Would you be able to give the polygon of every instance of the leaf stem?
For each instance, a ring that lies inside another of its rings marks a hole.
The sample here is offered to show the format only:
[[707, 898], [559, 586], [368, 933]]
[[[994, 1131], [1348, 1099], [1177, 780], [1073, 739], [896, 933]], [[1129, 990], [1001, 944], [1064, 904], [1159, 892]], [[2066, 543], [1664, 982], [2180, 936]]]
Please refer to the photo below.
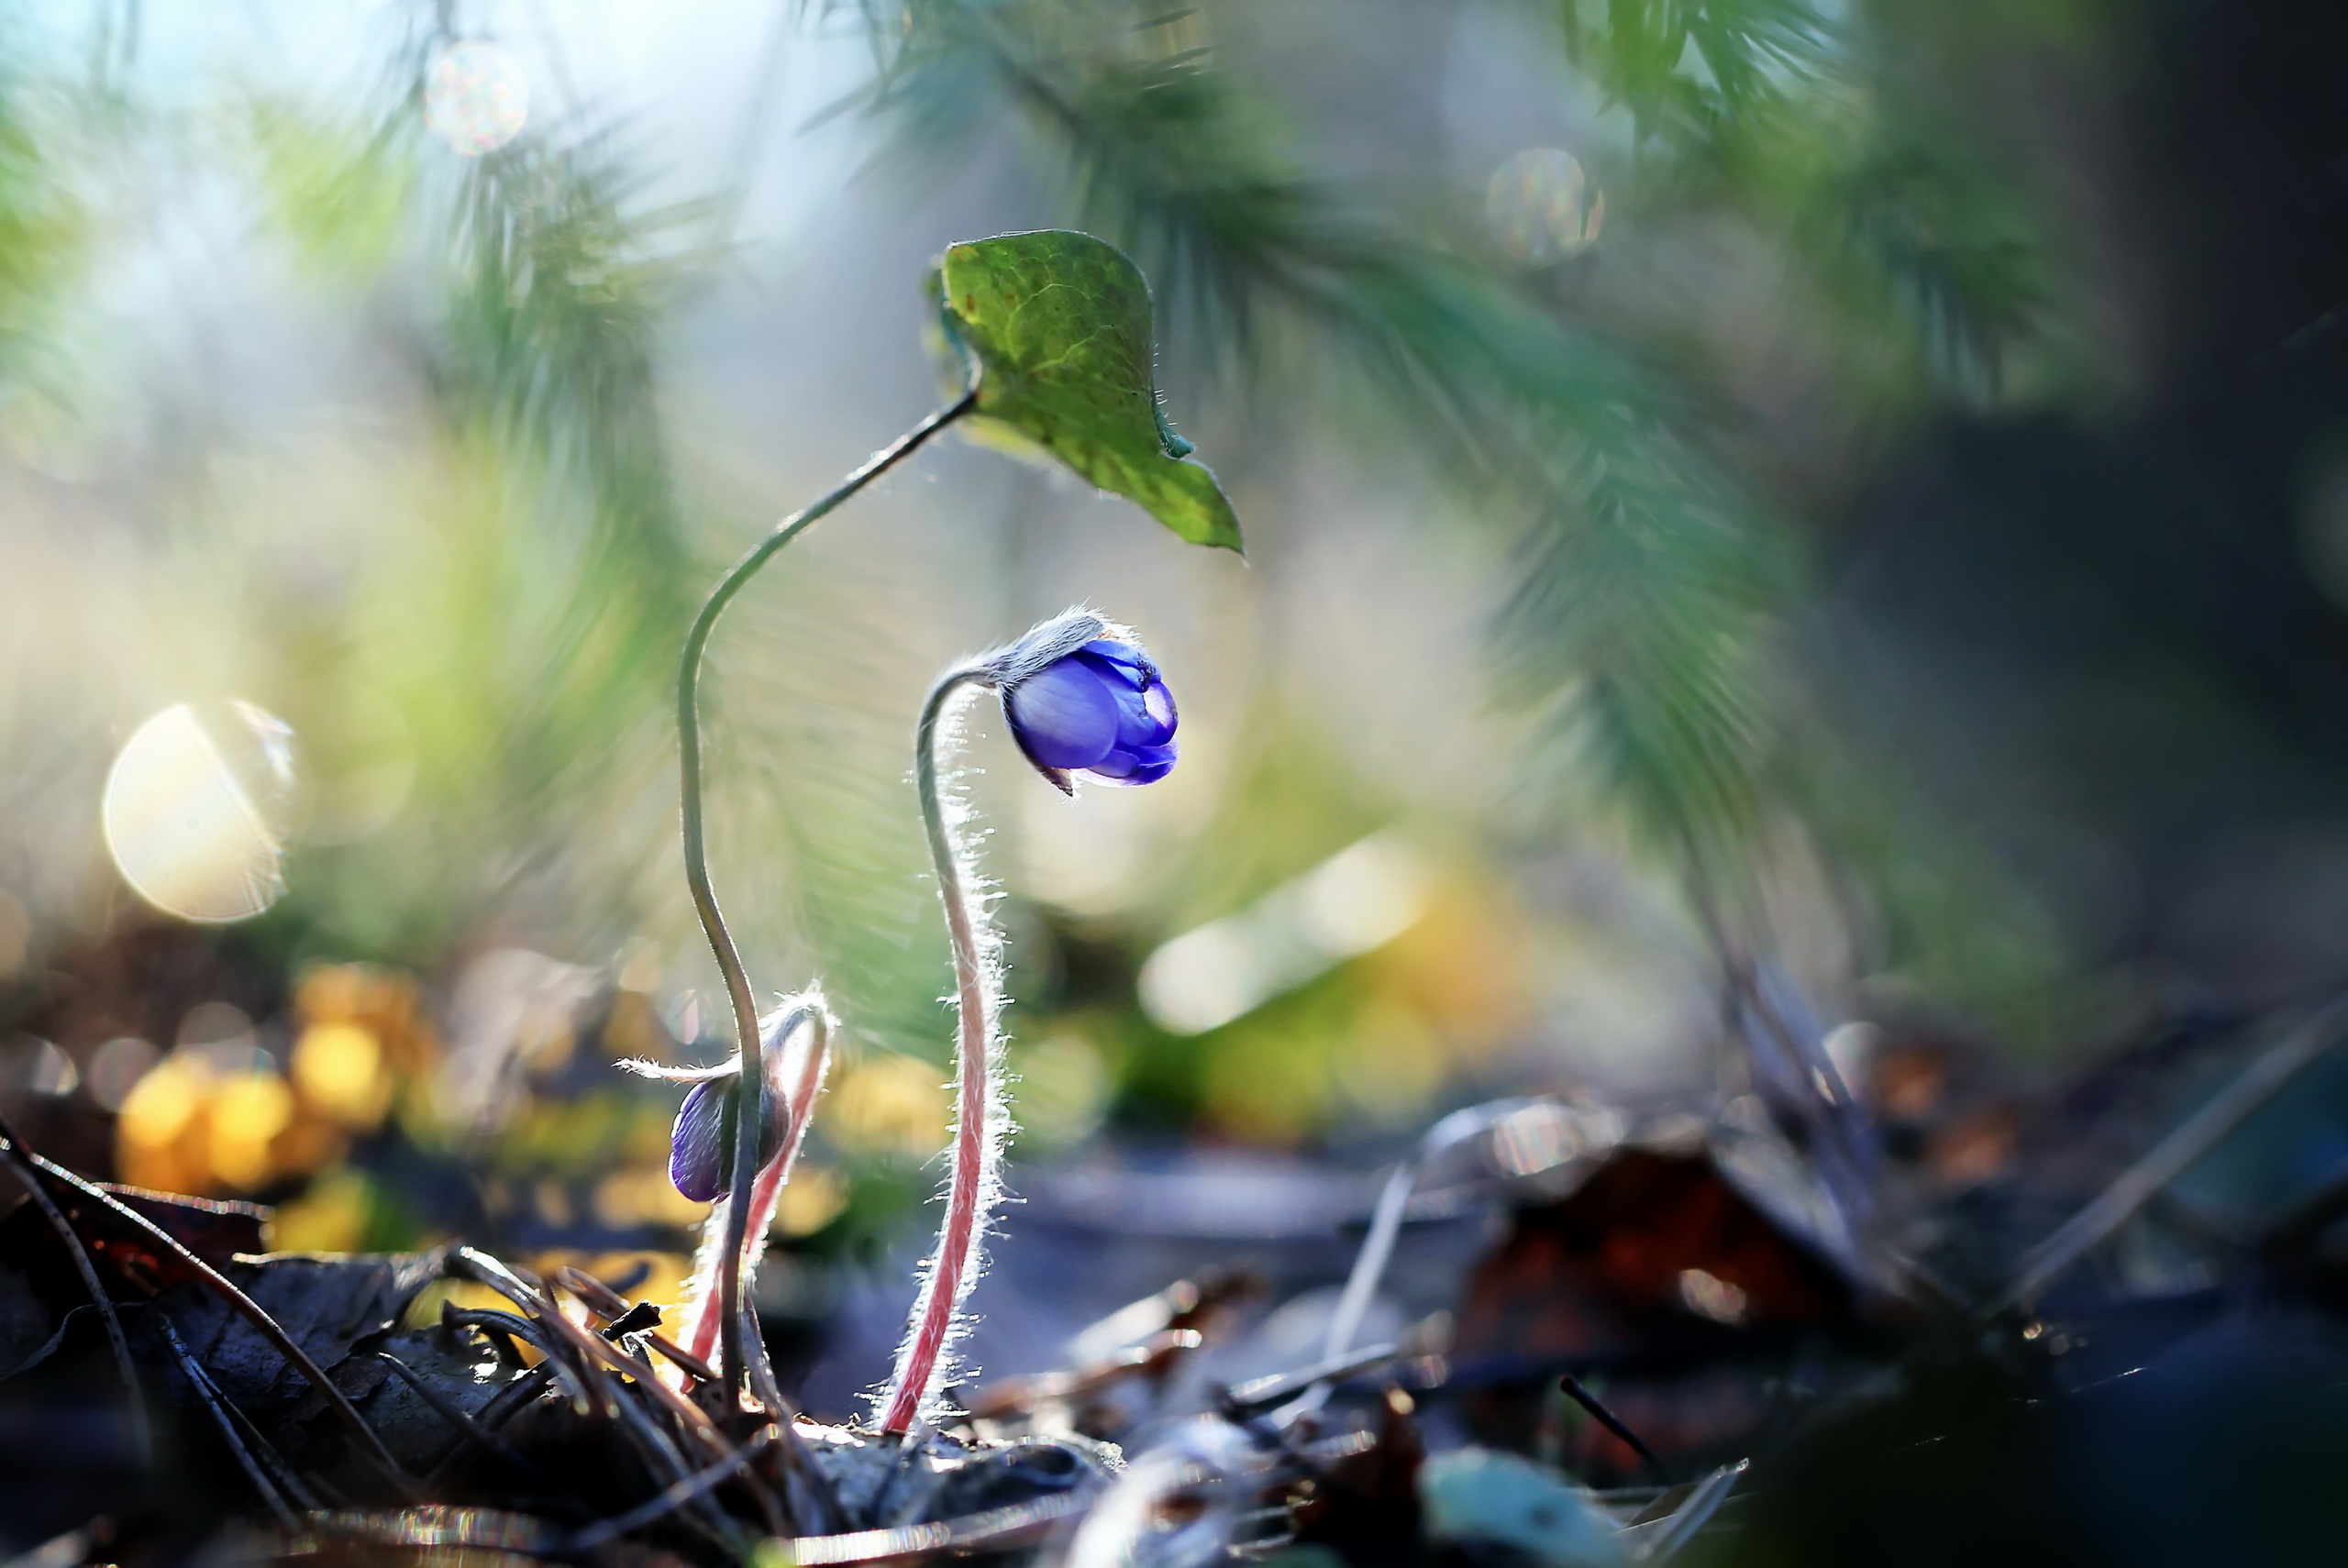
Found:
[[974, 1280], [983, 1232], [983, 1211], [994, 1188], [1001, 1132], [990, 1125], [998, 1095], [994, 1030], [999, 1002], [993, 971], [981, 944], [982, 911], [976, 909], [964, 879], [964, 857], [946, 814], [939, 781], [939, 752], [947, 732], [946, 719], [958, 699], [988, 680], [981, 667], [965, 666], [948, 671], [934, 685], [922, 711], [916, 733], [916, 782], [929, 847], [947, 926], [957, 990], [957, 1120], [946, 1217], [883, 1408], [882, 1431], [905, 1433], [922, 1412], [942, 1374], [945, 1351], [958, 1315]]
[[[688, 632], [681, 657], [677, 689], [677, 717], [681, 756], [682, 845], [687, 883], [695, 911], [724, 979], [733, 1009], [743, 1084], [763, 1084], [757, 1004], [749, 978], [718, 907], [709, 875], [704, 835], [701, 742], [696, 699], [704, 651], [719, 615], [765, 563], [800, 533], [860, 491], [976, 404], [976, 381], [958, 400], [927, 417], [890, 446], [880, 450], [827, 494], [780, 524], [731, 569], [712, 592]], [[739, 1324], [741, 1285], [740, 1253], [748, 1218], [748, 1204], [729, 1204], [727, 1242], [719, 1289], [729, 1309], [720, 1313], [722, 1367], [728, 1401], [737, 1400], [744, 1370]], [[736, 1117], [737, 1134], [730, 1191], [748, 1193], [757, 1175], [759, 1119], [753, 1114]]]
[[[761, 1044], [771, 1088], [787, 1108], [789, 1124], [781, 1149], [768, 1161], [752, 1189], [748, 1215], [739, 1239], [746, 1290], [753, 1288], [766, 1230], [775, 1214], [781, 1187], [790, 1177], [812, 1118], [812, 1110], [828, 1067], [831, 1018], [819, 999], [806, 1000], [770, 1016], [761, 1027]], [[691, 1357], [705, 1362], [714, 1354], [720, 1330], [722, 1256], [731, 1227], [724, 1209], [735, 1202], [731, 1191], [719, 1199], [721, 1209], [704, 1233], [680, 1333], [681, 1346]], [[803, 1028], [807, 1034], [795, 1085], [786, 1086], [781, 1077], [791, 1066], [789, 1045]]]

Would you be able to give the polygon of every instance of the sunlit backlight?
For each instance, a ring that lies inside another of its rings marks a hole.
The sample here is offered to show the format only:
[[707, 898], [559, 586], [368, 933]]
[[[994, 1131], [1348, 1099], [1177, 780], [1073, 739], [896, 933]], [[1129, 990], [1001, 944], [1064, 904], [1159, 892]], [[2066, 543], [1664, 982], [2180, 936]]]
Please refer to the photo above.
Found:
[[1511, 259], [1532, 267], [1554, 263], [1587, 250], [1598, 240], [1604, 218], [1604, 196], [1591, 186], [1581, 163], [1570, 153], [1556, 148], [1525, 149], [1506, 160], [1491, 176], [1486, 190], [1486, 221], [1494, 243]]
[[118, 754], [105, 785], [101, 819], [105, 844], [117, 870], [139, 896], [164, 911], [190, 921], [222, 923], [248, 919], [267, 910], [284, 892], [283, 851], [297, 787], [291, 731], [282, 722], [250, 703], [232, 702], [215, 712], [180, 703], [142, 724]]
[[1426, 905], [1428, 877], [1417, 856], [1390, 835], [1379, 834], [1357, 843], [1295, 880], [1273, 890], [1245, 909], [1176, 937], [1150, 955], [1140, 974], [1140, 998], [1146, 1015], [1169, 1032], [1191, 1036], [1223, 1026], [1345, 961], [1381, 946], [1415, 924]]
[[597, 1221], [610, 1231], [628, 1231], [646, 1224], [681, 1229], [698, 1222], [708, 1215], [710, 1206], [690, 1200], [678, 1192], [669, 1177], [664, 1157], [659, 1163], [623, 1168], [601, 1178], [593, 1196], [593, 1209]]
[[140, 1038], [125, 1036], [107, 1041], [91, 1056], [85, 1081], [92, 1099], [107, 1110], [119, 1112], [131, 1091], [156, 1064], [161, 1054], [153, 1044]]
[[1681, 1271], [1677, 1279], [1681, 1304], [1695, 1314], [1725, 1325], [1735, 1326], [1744, 1321], [1751, 1303], [1745, 1290], [1699, 1267]]
[[476, 158], [511, 143], [523, 128], [528, 111], [528, 82], [510, 52], [497, 44], [474, 39], [448, 46], [437, 53], [429, 70], [425, 94], [425, 117], [427, 127], [459, 155]]
[[0, 1046], [0, 1088], [18, 1089], [40, 1096], [60, 1097], [72, 1093], [80, 1082], [80, 1075], [72, 1058], [53, 1043], [31, 1035], [20, 1035]]
[[849, 1198], [848, 1183], [840, 1173], [828, 1167], [802, 1164], [796, 1166], [780, 1194], [771, 1227], [774, 1233], [792, 1240], [815, 1234], [845, 1210]]
[[164, 1056], [123, 1096], [116, 1129], [117, 1165], [124, 1179], [134, 1186], [199, 1194], [225, 1189], [249, 1191], [286, 1169], [281, 1138], [293, 1124], [296, 1107], [293, 1091], [259, 1049], [216, 1044], [183, 1047]]
[[268, 1244], [271, 1251], [333, 1253], [357, 1251], [363, 1243], [375, 1209], [372, 1191], [367, 1177], [358, 1171], [341, 1170], [316, 1181], [294, 1202], [275, 1206], [268, 1227]]
[[1082, 1036], [1064, 1031], [1014, 1053], [1012, 1061], [1018, 1077], [1012, 1099], [1025, 1143], [1064, 1148], [1081, 1142], [1099, 1130], [1113, 1087], [1099, 1051]]
[[337, 1021], [309, 1024], [295, 1043], [291, 1064], [293, 1079], [304, 1102], [345, 1127], [369, 1128], [381, 1121], [389, 1105], [393, 1086], [381, 1042], [373, 1032], [360, 1023]]
[[1578, 1117], [1568, 1107], [1550, 1101], [1535, 1101], [1506, 1115], [1491, 1131], [1489, 1148], [1492, 1165], [1503, 1175], [1521, 1178], [1555, 1168], [1583, 1152], [1587, 1143]]
[[893, 1153], [919, 1158], [935, 1152], [943, 1142], [948, 1124], [948, 1101], [936, 1066], [909, 1056], [879, 1055], [856, 1064], [840, 1075], [825, 1099], [825, 1124], [831, 1138], [847, 1150], [864, 1153]]
[[273, 1173], [271, 1144], [294, 1119], [294, 1099], [282, 1078], [271, 1074], [246, 1073], [228, 1079], [215, 1092], [210, 1108], [210, 1160], [213, 1177], [231, 1187], [246, 1190], [259, 1186]]

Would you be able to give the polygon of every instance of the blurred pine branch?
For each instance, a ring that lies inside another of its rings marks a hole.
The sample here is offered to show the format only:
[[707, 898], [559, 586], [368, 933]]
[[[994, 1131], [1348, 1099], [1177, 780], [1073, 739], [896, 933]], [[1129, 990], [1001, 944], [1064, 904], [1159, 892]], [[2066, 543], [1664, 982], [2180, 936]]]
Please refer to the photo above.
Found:
[[[1342, 365], [1376, 388], [1479, 513], [1516, 528], [1515, 573], [1494, 630], [1502, 689], [1548, 717], [1550, 733], [1647, 839], [1708, 878], [1733, 878], [1763, 823], [1819, 798], [1779, 788], [1787, 662], [1775, 630], [1802, 580], [1809, 540], [1754, 460], [1755, 432], [1680, 326], [1591, 312], [1538, 271], [1505, 264], [1469, 226], [1369, 203], [1302, 168], [1282, 149], [1276, 72], [1235, 67], [1213, 52], [1215, 8], [1033, 0], [864, 0], [878, 71], [858, 105], [887, 118], [909, 156], [935, 170], [991, 124], [1015, 123], [1056, 180], [1068, 218], [1129, 248], [1212, 362], [1265, 373], [1299, 343], [1288, 387]], [[1899, 93], [1897, 67], [1917, 23], [1897, 6], [1824, 10], [1800, 0], [1564, 0], [1556, 11], [1557, 93], [1589, 94], [1629, 118], [1631, 160], [1612, 193], [1628, 266], [1678, 218], [1741, 226], [1777, 260], [1794, 296], [1821, 324], [1852, 405], [1880, 417], [1949, 396], [1995, 396], [2046, 326], [2046, 271], [2021, 203], [1960, 134]]]

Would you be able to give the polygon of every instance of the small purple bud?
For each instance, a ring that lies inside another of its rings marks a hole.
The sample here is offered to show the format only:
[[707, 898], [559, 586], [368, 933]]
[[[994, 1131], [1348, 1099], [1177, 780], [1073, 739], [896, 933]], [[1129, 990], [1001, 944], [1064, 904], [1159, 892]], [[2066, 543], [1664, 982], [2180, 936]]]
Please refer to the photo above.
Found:
[[[695, 1202], [711, 1202], [729, 1190], [739, 1080], [738, 1074], [696, 1081], [681, 1105], [673, 1127], [670, 1169], [672, 1183], [684, 1197]], [[782, 1146], [786, 1113], [770, 1090], [761, 1095], [767, 1113], [761, 1133], [759, 1161], [762, 1168]]]
[[1171, 771], [1179, 753], [1174, 739], [1178, 719], [1172, 697], [1148, 656], [1137, 646], [1113, 638], [1097, 638], [1007, 687], [1002, 700], [1014, 738], [1031, 762], [1060, 789], [1070, 789], [1067, 775], [1075, 771], [1114, 785], [1141, 785], [1157, 781]]

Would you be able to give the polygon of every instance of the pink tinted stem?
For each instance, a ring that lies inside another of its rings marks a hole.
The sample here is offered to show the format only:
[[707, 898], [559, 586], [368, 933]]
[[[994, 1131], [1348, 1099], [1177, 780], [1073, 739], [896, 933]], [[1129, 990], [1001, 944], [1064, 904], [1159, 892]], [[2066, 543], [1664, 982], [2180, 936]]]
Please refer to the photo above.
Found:
[[953, 696], [974, 679], [974, 671], [950, 671], [934, 689], [922, 714], [917, 734], [917, 781], [947, 927], [957, 988], [957, 1125], [944, 1225], [883, 1408], [880, 1430], [891, 1434], [907, 1432], [920, 1415], [944, 1372], [944, 1353], [976, 1273], [985, 1210], [994, 1186], [993, 1162], [1002, 1139], [990, 1121], [996, 1099], [992, 1056], [996, 1002], [980, 944], [979, 923], [964, 884], [962, 858], [946, 821], [936, 777], [941, 721]]
[[[782, 1148], [762, 1171], [753, 1186], [744, 1237], [740, 1273], [746, 1296], [763, 1253], [768, 1229], [800, 1152], [828, 1066], [829, 1020], [819, 1003], [801, 1016], [812, 1032], [797, 1081], [788, 1099], [790, 1124]], [[702, 1286], [693, 1293], [680, 1336], [680, 1342], [692, 1356], [707, 1362], [719, 1338], [722, 1296], [711, 1257], [695, 1269]], [[789, 1040], [800, 1019], [786, 1016], [775, 1039], [770, 1059], [774, 1076], [781, 1077]], [[705, 1222], [705, 1232], [714, 1246], [723, 1247], [730, 1230], [724, 1206], [732, 1203], [729, 1195]]]

